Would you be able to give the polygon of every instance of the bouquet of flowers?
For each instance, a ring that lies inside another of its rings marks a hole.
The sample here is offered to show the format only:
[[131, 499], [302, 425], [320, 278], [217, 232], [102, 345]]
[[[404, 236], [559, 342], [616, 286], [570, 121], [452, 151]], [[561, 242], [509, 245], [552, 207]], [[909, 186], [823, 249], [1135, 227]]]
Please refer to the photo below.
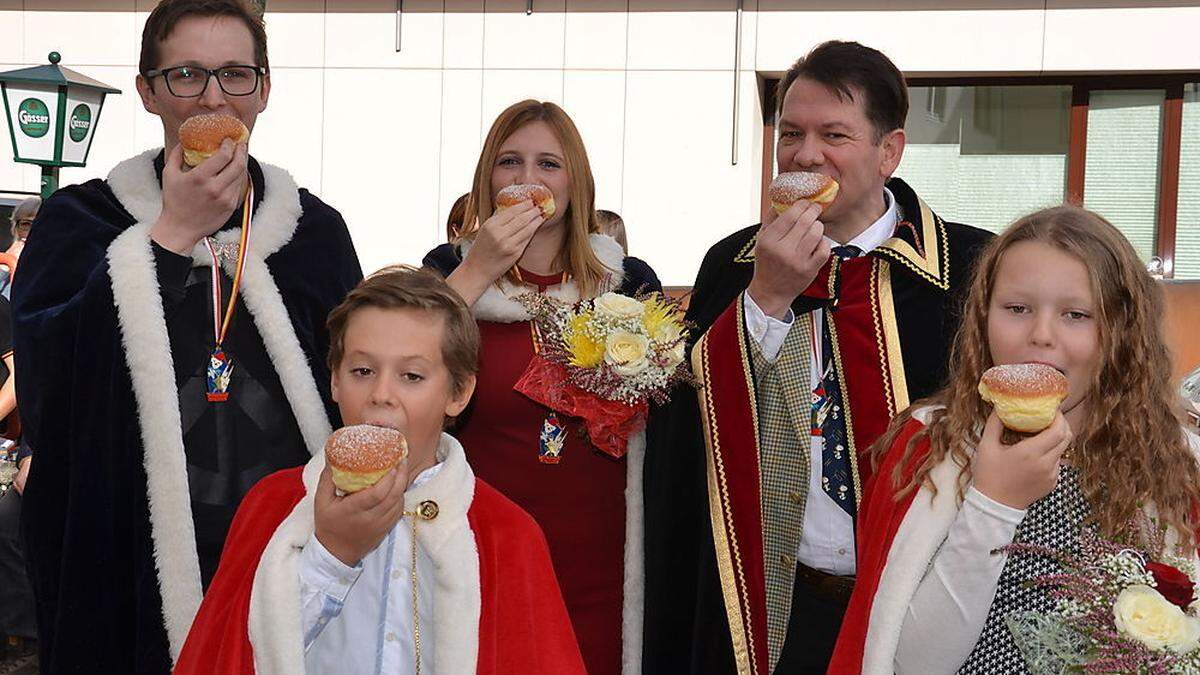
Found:
[[[1068, 673], [1119, 673], [1161, 675], [1181, 673], [1200, 673], [1200, 605], [1195, 598], [1195, 570], [1190, 561], [1165, 555], [1155, 560], [1150, 551], [1164, 549], [1161, 533], [1153, 536], [1146, 547], [1124, 545], [1103, 539], [1087, 526], [1081, 534], [1079, 553], [1070, 553], [1019, 543], [1005, 548], [1012, 554], [1047, 556], [1059, 562], [1064, 571], [1030, 580], [1034, 587], [1046, 587], [1057, 605], [1051, 613], [1014, 612], [1004, 618], [1031, 672], [1037, 675]], [[1136, 522], [1132, 530], [1146, 533], [1153, 529]]]
[[558, 412], [582, 419], [593, 445], [616, 458], [624, 455], [629, 437], [644, 425], [650, 402], [665, 403], [672, 388], [681, 381], [691, 381], [684, 363], [687, 332], [680, 303], [654, 292], [635, 298], [611, 292], [571, 306], [541, 294], [528, 294], [518, 298], [532, 316], [540, 347], [514, 388], [531, 399]]

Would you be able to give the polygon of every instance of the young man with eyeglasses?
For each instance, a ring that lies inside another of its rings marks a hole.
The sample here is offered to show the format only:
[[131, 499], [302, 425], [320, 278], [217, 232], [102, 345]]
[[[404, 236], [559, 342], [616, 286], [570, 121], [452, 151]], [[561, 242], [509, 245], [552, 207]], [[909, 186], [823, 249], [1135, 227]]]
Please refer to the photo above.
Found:
[[[223, 113], [240, 119], [252, 132], [272, 87], [262, 17], [241, 0], [167, 0], [158, 4], [146, 22], [136, 85], [145, 109], [163, 121], [163, 146], [122, 162], [103, 180], [67, 187], [48, 199], [25, 250], [13, 297], [20, 397], [27, 436], [39, 455], [25, 494], [25, 532], [37, 602], [42, 673], [168, 673], [216, 567], [232, 517], [246, 492], [265, 474], [304, 464], [340, 421], [329, 393], [327, 314], [362, 277], [345, 223], [337, 212], [295, 184], [286, 172], [250, 158], [247, 146], [226, 141], [216, 154], [193, 169], [185, 168], [177, 134], [183, 120], [200, 113]], [[212, 368], [219, 354], [233, 368], [223, 390], [214, 390]], [[249, 240], [242, 240], [242, 204], [250, 188], [252, 215]]]

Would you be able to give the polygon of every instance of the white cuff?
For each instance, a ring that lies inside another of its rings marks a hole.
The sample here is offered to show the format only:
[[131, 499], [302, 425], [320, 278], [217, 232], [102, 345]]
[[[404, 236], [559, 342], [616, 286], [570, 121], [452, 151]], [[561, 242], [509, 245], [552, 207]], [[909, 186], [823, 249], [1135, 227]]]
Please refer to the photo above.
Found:
[[743, 297], [743, 312], [745, 317], [746, 327], [752, 338], [757, 342], [764, 357], [769, 361], [774, 361], [779, 353], [795, 318], [790, 306], [783, 321], [767, 315], [750, 296], [749, 292], [744, 292]]
[[1013, 508], [996, 501], [979, 491], [973, 485], [968, 488], [964, 497], [964, 502], [970, 504], [989, 516], [1014, 526], [1013, 530], [1015, 534], [1015, 527], [1021, 523], [1026, 514], [1026, 510]]
[[353, 567], [345, 565], [322, 545], [314, 533], [310, 537], [301, 553], [299, 563], [299, 573], [301, 584], [343, 603], [350, 589], [363, 571], [362, 561]]

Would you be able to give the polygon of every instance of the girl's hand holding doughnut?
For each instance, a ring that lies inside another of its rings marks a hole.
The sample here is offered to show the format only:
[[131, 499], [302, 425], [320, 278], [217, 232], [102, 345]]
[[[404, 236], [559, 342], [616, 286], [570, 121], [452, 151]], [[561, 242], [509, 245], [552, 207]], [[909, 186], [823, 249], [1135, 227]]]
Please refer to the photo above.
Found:
[[1039, 433], [1011, 445], [1003, 445], [1001, 435], [1004, 426], [994, 410], [987, 421], [973, 461], [972, 474], [974, 487], [986, 497], [1011, 508], [1023, 510], [1052, 491], [1057, 483], [1060, 459], [1073, 441], [1073, 434], [1061, 411], [1057, 412], [1051, 425]]

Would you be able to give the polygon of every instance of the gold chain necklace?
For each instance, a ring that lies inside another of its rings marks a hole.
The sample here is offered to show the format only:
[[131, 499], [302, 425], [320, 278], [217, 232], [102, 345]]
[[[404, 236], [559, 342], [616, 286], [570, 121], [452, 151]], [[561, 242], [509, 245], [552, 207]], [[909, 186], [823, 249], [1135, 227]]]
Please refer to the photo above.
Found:
[[413, 631], [415, 658], [415, 675], [421, 675], [421, 644], [418, 596], [417, 557], [417, 520], [431, 521], [437, 517], [439, 510], [437, 503], [431, 500], [427, 500], [420, 503], [415, 511], [404, 511], [401, 515], [409, 517], [411, 537], [411, 559], [410, 574], [412, 594], [413, 613]]

